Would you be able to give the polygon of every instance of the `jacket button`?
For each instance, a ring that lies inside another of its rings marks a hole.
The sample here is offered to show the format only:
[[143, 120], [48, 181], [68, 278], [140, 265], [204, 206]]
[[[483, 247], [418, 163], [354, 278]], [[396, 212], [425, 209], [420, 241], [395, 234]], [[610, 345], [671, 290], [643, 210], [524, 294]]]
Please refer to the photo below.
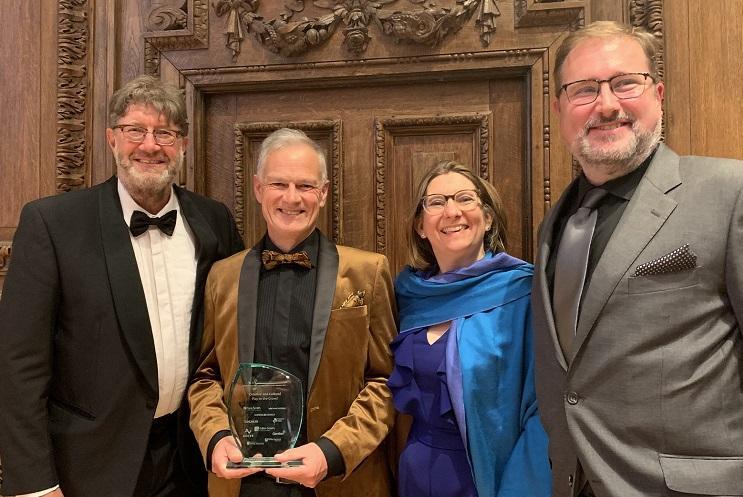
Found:
[[577, 393], [571, 391], [567, 393], [566, 398], [567, 402], [571, 405], [575, 405], [579, 402], [579, 398]]

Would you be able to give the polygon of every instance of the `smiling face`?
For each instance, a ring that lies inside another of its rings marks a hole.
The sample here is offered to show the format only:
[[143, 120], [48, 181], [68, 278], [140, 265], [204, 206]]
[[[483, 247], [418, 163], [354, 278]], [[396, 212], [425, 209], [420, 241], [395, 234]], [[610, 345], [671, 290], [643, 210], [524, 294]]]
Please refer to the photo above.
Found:
[[[440, 213], [432, 214], [422, 211], [418, 227], [418, 235], [426, 238], [430, 243], [441, 273], [470, 265], [484, 256], [484, 236], [486, 231], [490, 229], [492, 216], [485, 214], [482, 207], [479, 203], [473, 210], [462, 211], [452, 199], [448, 199], [445, 207]], [[461, 174], [452, 172], [433, 177], [426, 190], [426, 195], [436, 194], [451, 195], [462, 190], [476, 190], [476, 186], [471, 181]]]
[[[121, 129], [107, 128], [107, 139], [117, 165], [117, 176], [128, 192], [139, 205], [154, 213], [167, 203], [170, 193], [171, 185], [181, 168], [187, 139], [180, 136], [173, 145], [164, 146], [156, 144], [153, 134], [149, 132], [141, 143], [132, 142], [125, 137]], [[139, 104], [131, 104], [126, 113], [118, 120], [117, 124], [133, 125], [144, 128], [178, 130], [178, 127], [168, 122], [166, 117], [151, 106]]]
[[266, 159], [260, 176], [254, 176], [254, 192], [257, 200], [261, 205], [262, 213], [267, 225], [268, 234], [272, 242], [283, 251], [288, 252], [310, 235], [315, 228], [320, 209], [325, 205], [328, 188], [327, 181], [323, 181], [317, 154], [311, 147], [305, 144], [291, 144], [275, 150], [269, 154]]
[[[647, 87], [642, 95], [636, 98], [620, 100], [611, 91], [606, 83], [601, 84], [600, 94], [594, 103], [578, 106], [569, 102], [563, 90], [553, 103], [553, 109], [558, 116], [562, 138], [581, 165], [588, 180], [596, 186], [609, 180], [630, 173], [650, 154], [660, 138], [664, 86], [661, 81]], [[589, 38], [576, 45], [566, 58], [561, 70], [561, 81], [565, 83], [587, 79], [605, 80], [620, 74], [650, 72], [647, 56], [638, 42], [630, 38], [620, 36], [609, 38]]]

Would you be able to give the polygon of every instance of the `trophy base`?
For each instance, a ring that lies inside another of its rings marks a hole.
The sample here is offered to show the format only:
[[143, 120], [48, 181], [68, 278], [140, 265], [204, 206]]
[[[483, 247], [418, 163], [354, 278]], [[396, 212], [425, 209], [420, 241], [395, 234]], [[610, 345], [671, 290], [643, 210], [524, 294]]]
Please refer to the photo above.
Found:
[[249, 458], [245, 458], [240, 462], [236, 462], [228, 461], [226, 468], [231, 469], [258, 468], [281, 468], [302, 466], [302, 460], [292, 460], [284, 462], [280, 462], [272, 457], [251, 457]]

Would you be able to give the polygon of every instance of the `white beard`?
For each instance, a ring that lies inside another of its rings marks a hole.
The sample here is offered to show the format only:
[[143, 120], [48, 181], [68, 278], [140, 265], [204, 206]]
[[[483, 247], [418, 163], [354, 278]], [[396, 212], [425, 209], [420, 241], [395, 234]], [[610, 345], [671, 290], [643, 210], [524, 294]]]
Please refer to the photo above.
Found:
[[142, 198], [157, 197], [164, 194], [170, 187], [181, 170], [185, 154], [184, 150], [181, 150], [178, 156], [168, 164], [167, 168], [163, 170], [160, 174], [143, 173], [137, 170], [131, 163], [130, 159], [122, 156], [115, 147], [113, 151], [119, 178], [122, 183], [133, 198]]

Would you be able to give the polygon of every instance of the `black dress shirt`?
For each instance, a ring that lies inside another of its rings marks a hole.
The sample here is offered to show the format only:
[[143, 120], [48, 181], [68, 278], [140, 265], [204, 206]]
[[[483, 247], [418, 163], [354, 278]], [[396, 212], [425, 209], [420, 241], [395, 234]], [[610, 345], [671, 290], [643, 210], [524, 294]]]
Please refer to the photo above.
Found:
[[[306, 404], [308, 393], [309, 360], [317, 276], [317, 270], [320, 239], [316, 229], [311, 235], [287, 253], [306, 251], [313, 266], [309, 269], [293, 264], [280, 264], [269, 270], [262, 266], [259, 274], [256, 316], [256, 328], [254, 362], [267, 364], [281, 368], [298, 377], [302, 384]], [[240, 496], [283, 497], [315, 496], [314, 490], [292, 485], [279, 484], [266, 478], [265, 474], [259, 473], [242, 479]], [[326, 457], [329, 477], [343, 473], [344, 467], [341, 453], [330, 440], [322, 438], [316, 441]], [[306, 417], [303, 418], [296, 447], [307, 443]], [[266, 235], [261, 249], [282, 252]]]
[[[608, 192], [598, 204], [596, 223], [589, 252], [584, 289], [588, 286], [593, 272], [622, 216], [625, 209], [646, 171], [655, 153], [655, 150], [638, 168], [626, 175], [616, 178], [600, 186]], [[555, 223], [553, 232], [552, 247], [545, 270], [551, 296], [553, 290], [556, 259], [558, 249], [567, 220], [577, 211], [588, 191], [593, 187], [582, 173], [578, 179], [577, 188], [571, 189]]]

